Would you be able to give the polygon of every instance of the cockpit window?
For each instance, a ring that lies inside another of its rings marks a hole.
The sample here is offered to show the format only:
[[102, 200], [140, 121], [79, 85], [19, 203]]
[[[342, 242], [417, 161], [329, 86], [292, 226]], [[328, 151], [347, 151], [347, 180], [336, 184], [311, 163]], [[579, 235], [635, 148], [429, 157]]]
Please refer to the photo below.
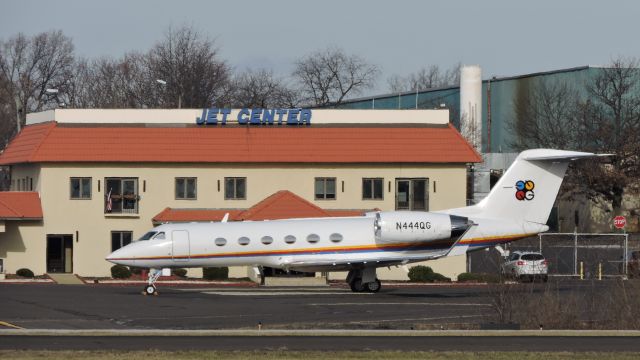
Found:
[[157, 232], [155, 231], [149, 231], [138, 240], [141, 241], [142, 241], [151, 239]]
[[163, 232], [159, 232], [152, 238], [155, 240], [165, 240], [165, 233]]

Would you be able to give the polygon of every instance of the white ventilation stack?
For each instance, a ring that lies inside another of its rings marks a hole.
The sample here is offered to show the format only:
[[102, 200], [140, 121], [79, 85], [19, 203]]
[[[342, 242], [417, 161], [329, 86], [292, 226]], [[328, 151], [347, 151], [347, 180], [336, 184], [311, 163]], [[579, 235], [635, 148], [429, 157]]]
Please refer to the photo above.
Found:
[[482, 88], [481, 69], [479, 65], [471, 65], [461, 67], [460, 86], [460, 125], [461, 133], [478, 152], [482, 153]]

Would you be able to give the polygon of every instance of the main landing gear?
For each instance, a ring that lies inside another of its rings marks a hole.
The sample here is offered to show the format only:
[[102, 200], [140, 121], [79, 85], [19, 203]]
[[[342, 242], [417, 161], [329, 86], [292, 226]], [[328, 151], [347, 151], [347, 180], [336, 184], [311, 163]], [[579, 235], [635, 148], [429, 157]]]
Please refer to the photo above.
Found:
[[148, 285], [146, 286], [145, 287], [143, 291], [143, 295], [147, 296], [148, 295], [156, 295], [157, 297], [158, 293], [157, 290], [154, 284], [162, 274], [162, 271], [158, 269], [151, 269], [149, 270], [148, 279]]
[[350, 270], [347, 278], [347, 282], [353, 292], [369, 292], [374, 293], [378, 292], [381, 288], [381, 282], [377, 279], [376, 274], [376, 268], [364, 268], [366, 269]]

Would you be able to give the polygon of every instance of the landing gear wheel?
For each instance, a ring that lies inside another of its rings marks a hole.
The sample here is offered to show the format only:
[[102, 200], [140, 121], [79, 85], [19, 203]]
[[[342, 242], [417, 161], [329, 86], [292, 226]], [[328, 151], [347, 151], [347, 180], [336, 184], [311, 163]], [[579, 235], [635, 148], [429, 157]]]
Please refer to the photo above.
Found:
[[144, 289], [143, 295], [156, 295], [158, 294], [155, 286], [153, 285], [147, 285]]
[[365, 287], [363, 283], [362, 285], [362, 281], [360, 278], [356, 278], [358, 279], [354, 279], [350, 284], [350, 287], [353, 292], [361, 292], [365, 290]]
[[381, 283], [377, 278], [375, 281], [365, 284], [366, 289], [368, 292], [375, 293], [381, 290]]

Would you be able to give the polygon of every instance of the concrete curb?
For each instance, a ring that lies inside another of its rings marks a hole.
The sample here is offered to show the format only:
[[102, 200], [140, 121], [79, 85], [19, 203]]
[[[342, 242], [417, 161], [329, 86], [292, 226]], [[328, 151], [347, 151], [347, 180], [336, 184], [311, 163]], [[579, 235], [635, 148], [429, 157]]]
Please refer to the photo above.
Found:
[[56, 284], [54, 283], [56, 282], [51, 279], [3, 279], [5, 280], [0, 280], [0, 284], [38, 284], [47, 283]]
[[0, 329], [0, 336], [71, 336], [80, 337], [103, 336], [133, 337], [140, 336], [165, 336], [169, 337], [198, 336], [288, 336], [292, 337], [305, 336], [314, 336], [318, 337], [331, 336], [350, 336], [359, 337], [363, 336], [390, 337], [445, 337], [457, 336], [462, 337], [525, 337], [539, 336], [550, 337], [640, 337], [640, 331], [632, 330], [510, 330], [489, 330], [485, 331], [473, 330], [302, 330], [298, 329], [292, 330], [260, 330], [250, 329], [228, 330], [185, 330], [163, 329], [142, 330], [132, 329], [88, 329], [84, 330], [68, 329]]

